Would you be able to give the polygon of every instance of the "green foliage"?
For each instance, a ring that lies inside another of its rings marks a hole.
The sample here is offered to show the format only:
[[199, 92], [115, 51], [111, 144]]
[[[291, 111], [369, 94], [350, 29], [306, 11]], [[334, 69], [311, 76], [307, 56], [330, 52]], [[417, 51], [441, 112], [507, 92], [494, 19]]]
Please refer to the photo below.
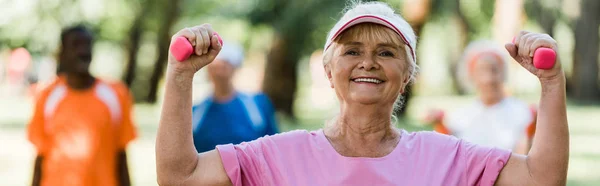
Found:
[[431, 0], [431, 11], [430, 18], [434, 20], [445, 18], [454, 14], [455, 12], [453, 7], [455, 7], [459, 0]]
[[466, 17], [467, 24], [469, 24], [472, 30], [469, 34], [469, 38], [473, 39], [482, 37], [483, 38], [491, 38], [491, 32], [492, 20], [494, 12], [495, 1], [489, 0], [458, 0], [461, 13]]
[[47, 0], [43, 1], [28, 1], [32, 4], [27, 12], [19, 12], [20, 8], [6, 14], [11, 14], [12, 18], [0, 27], [0, 47], [16, 48], [17, 47], [27, 47], [33, 55], [47, 55], [55, 52], [57, 47], [60, 33], [63, 28], [77, 24], [84, 24], [89, 26], [96, 34], [96, 40], [118, 43], [126, 37], [126, 32], [133, 17], [132, 13], [136, 10], [132, 3], [137, 1], [131, 0], [126, 1], [118, 0], [90, 1], [68, 0]]
[[295, 46], [290, 46], [292, 50], [296, 50], [303, 55], [311, 52], [318, 48], [322, 47], [324, 40], [329, 29], [342, 14], [342, 10], [348, 2], [343, 0], [329, 0], [325, 1], [321, 0], [290, 1], [270, 0], [252, 0], [251, 6], [250, 10], [246, 13], [248, 21], [253, 25], [259, 25], [264, 24], [269, 25], [274, 29], [276, 33], [281, 33]]
[[538, 19], [548, 15], [555, 17], [557, 17], [562, 16], [561, 9], [562, 1], [564, 0], [528, 0], [524, 2], [524, 8], [525, 12], [529, 18], [534, 19]]
[[[554, 26], [555, 22], [558, 20], [564, 20], [568, 19], [562, 12], [561, 10], [563, 2], [562, 0], [527, 0], [524, 4], [524, 9], [529, 19], [547, 28], [543, 29], [549, 29]], [[553, 31], [544, 30], [547, 32], [551, 32]], [[572, 27], [575, 25], [571, 25]]]

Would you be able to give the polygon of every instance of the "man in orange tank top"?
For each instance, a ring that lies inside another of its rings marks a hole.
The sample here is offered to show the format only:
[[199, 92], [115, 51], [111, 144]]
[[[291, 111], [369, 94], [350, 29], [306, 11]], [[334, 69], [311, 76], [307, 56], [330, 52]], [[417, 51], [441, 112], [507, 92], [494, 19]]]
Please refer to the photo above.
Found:
[[104, 186], [123, 185], [130, 185], [125, 149], [128, 143], [135, 138], [136, 134], [131, 117], [132, 99], [126, 86], [120, 83], [114, 83], [103, 81], [92, 76], [89, 71], [92, 55], [93, 36], [89, 30], [82, 26], [75, 26], [64, 30], [61, 35], [61, 47], [59, 53], [59, 76], [52, 84], [41, 91], [37, 96], [35, 108], [33, 117], [28, 127], [28, 138], [37, 150], [37, 155], [32, 185], [84, 185], [88, 186], [100, 185]]

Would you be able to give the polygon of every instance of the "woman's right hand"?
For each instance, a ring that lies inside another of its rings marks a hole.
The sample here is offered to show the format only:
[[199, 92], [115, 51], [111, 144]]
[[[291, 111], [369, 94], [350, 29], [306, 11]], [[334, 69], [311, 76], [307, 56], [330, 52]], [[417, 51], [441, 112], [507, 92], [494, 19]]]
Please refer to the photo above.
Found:
[[182, 29], [172, 36], [171, 41], [171, 48], [174, 41], [179, 37], [185, 37], [192, 45], [194, 50], [192, 55], [187, 59], [183, 61], [177, 61], [170, 51], [168, 61], [169, 65], [169, 69], [173, 71], [178, 74], [183, 74], [192, 75], [199, 70], [213, 61], [222, 48], [222, 46], [218, 39], [219, 37], [217, 33], [213, 29], [210, 24], [203, 24], [198, 26], [187, 28]]

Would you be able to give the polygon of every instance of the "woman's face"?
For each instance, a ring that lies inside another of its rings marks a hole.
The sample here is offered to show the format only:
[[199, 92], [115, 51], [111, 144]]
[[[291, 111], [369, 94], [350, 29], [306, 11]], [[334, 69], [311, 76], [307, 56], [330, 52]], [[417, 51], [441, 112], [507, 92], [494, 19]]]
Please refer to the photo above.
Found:
[[331, 46], [332, 54], [330, 62], [325, 65], [325, 69], [331, 84], [341, 102], [346, 103], [375, 104], [387, 104], [392, 105], [401, 92], [402, 94], [409, 79], [408, 64], [405, 51], [402, 46], [399, 36], [384, 26], [367, 26], [367, 28], [351, 28], [340, 35], [336, 42]]
[[504, 71], [503, 67], [499, 61], [495, 58], [491, 56], [482, 56], [476, 61], [473, 67], [472, 74], [471, 78], [475, 85], [478, 92], [483, 95], [494, 95], [502, 91]]

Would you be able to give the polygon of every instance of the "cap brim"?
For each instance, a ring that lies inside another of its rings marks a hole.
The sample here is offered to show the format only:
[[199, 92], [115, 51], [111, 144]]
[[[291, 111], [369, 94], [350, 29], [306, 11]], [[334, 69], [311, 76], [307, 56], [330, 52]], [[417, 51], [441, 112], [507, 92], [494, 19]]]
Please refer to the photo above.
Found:
[[401, 31], [395, 25], [388, 21], [387, 20], [387, 19], [380, 16], [372, 15], [359, 15], [343, 24], [340, 28], [336, 30], [334, 35], [330, 38], [328, 38], [327, 45], [324, 49], [325, 50], [330, 47], [330, 46], [334, 39], [338, 37], [344, 31], [358, 24], [365, 23], [373, 23], [381, 25], [389, 28], [398, 34], [406, 45], [408, 46], [411, 51], [411, 56], [412, 54], [413, 60], [415, 58], [413, 49], [410, 43]]

